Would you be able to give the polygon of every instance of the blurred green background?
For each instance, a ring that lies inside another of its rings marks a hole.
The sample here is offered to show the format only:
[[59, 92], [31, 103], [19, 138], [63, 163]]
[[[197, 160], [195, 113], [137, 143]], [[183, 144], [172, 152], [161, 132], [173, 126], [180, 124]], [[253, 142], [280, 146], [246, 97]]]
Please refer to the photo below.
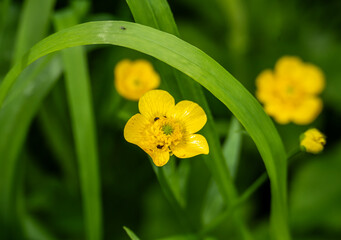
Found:
[[[290, 0], [286, 1], [244, 0], [218, 0], [206, 1], [184, 0], [170, 0], [169, 4], [172, 10], [182, 39], [198, 47], [212, 57], [231, 73], [254, 95], [255, 89], [255, 77], [266, 68], [273, 68], [275, 63], [281, 56], [288, 55], [299, 56], [303, 61], [312, 63], [322, 68], [326, 78], [326, 88], [322, 95], [324, 109], [318, 119], [308, 126], [286, 125], [276, 125], [288, 152], [296, 148], [299, 143], [299, 135], [311, 126], [317, 128], [327, 135], [327, 144], [323, 153], [319, 155], [305, 155], [289, 166], [289, 216], [293, 239], [341, 239], [341, 92], [341, 72], [340, 68], [341, 44], [341, 2], [337, 0]], [[113, 69], [117, 62], [125, 58], [135, 59], [144, 58], [156, 63], [155, 59], [134, 51], [115, 46], [92, 46], [86, 48], [90, 77], [99, 153], [103, 211], [104, 239], [129, 239], [122, 227], [126, 226], [133, 230], [141, 239], [158, 239], [184, 233], [183, 227], [163, 194], [146, 154], [136, 146], [126, 142], [123, 136], [123, 127], [130, 116], [137, 112], [137, 103], [120, 99], [113, 85]], [[30, 217], [23, 225], [28, 236], [38, 236], [37, 229], [53, 239], [84, 239], [84, 226], [76, 157], [63, 75], [59, 74], [60, 81], [56, 81], [41, 105], [37, 106], [38, 111], [33, 120], [19, 157], [23, 175], [24, 190], [21, 194], [22, 204]], [[19, 36], [18, 25], [23, 15], [24, 1], [4, 0], [0, 4], [1, 11], [0, 80], [4, 77], [16, 59], [16, 41]], [[198, 212], [203, 209], [200, 192], [205, 192], [210, 174], [199, 158], [180, 160], [189, 162], [191, 169], [187, 195], [190, 213], [194, 225], [198, 227], [216, 215], [213, 209], [202, 218]], [[269, 239], [267, 226], [270, 208], [270, 189], [267, 181], [241, 208], [256, 239]], [[266, 170], [252, 140], [244, 133], [241, 155], [235, 182], [240, 194]], [[80, 11], [80, 22], [103, 20], [115, 20], [134, 21], [125, 0], [97, 1], [91, 2]], [[206, 94], [223, 144], [229, 129], [231, 114], [226, 107], [206, 91]], [[226, 221], [208, 234], [214, 239], [234, 239], [233, 227]], [[78, 1], [67, 1], [59, 0], [51, 3], [51, 13], [76, 5]], [[50, 21], [45, 32], [30, 33], [36, 38], [43, 38], [56, 31]], [[38, 5], [35, 13], [42, 14]]]

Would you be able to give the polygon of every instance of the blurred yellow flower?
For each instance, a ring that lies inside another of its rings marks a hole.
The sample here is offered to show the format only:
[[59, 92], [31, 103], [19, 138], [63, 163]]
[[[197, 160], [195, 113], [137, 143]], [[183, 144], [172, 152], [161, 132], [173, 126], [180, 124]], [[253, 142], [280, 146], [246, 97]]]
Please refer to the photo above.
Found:
[[136, 114], [129, 119], [124, 129], [124, 137], [129, 142], [137, 145], [152, 157], [151, 158], [156, 166], [162, 166], [166, 164], [172, 154], [180, 158], [187, 158], [202, 154], [209, 154], [209, 147], [205, 137], [199, 134], [194, 134], [198, 131], [203, 128], [207, 120], [204, 110], [197, 104], [188, 100], [181, 101], [175, 105], [175, 100], [168, 92], [161, 90], [151, 90], [141, 97], [138, 104], [140, 113]]
[[316, 154], [322, 151], [326, 143], [326, 139], [324, 135], [318, 130], [314, 128], [308, 130], [303, 134], [302, 135], [300, 144], [301, 148], [302, 146], [306, 152], [312, 153]]
[[315, 120], [321, 111], [323, 106], [322, 101], [317, 95], [324, 89], [325, 83], [325, 79], [323, 73], [318, 67], [311, 64], [302, 62], [299, 58], [295, 57], [286, 56], [279, 59], [276, 64], [274, 71], [270, 70], [265, 70], [259, 74], [256, 80], [256, 86], [257, 88], [256, 95], [260, 102], [264, 103], [264, 109], [266, 113], [274, 118], [279, 124], [286, 124], [292, 121], [297, 124], [308, 124]]
[[127, 99], [136, 101], [144, 94], [149, 90], [157, 88], [160, 84], [160, 78], [159, 74], [155, 72], [151, 63], [145, 60], [139, 60], [131, 61], [126, 59], [119, 62], [116, 66], [114, 70], [115, 81], [114, 82], [118, 93], [122, 96]]

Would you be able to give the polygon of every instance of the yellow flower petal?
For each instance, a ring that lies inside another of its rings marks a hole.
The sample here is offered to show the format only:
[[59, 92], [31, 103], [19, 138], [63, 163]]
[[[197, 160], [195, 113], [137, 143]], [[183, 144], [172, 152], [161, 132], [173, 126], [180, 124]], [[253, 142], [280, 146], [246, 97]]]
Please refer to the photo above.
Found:
[[199, 134], [191, 134], [193, 135], [188, 135], [185, 140], [177, 145], [173, 148], [172, 149], [173, 154], [179, 158], [187, 158], [195, 156], [201, 154], [208, 154], [209, 152], [209, 147], [205, 137]]
[[118, 79], [124, 79], [126, 75], [127, 75], [132, 64], [133, 63], [130, 60], [126, 59], [123, 60], [122, 60], [116, 65], [114, 70], [115, 78]]
[[304, 147], [305, 151], [316, 154], [322, 151], [326, 142], [325, 136], [318, 130], [314, 128], [308, 130], [303, 134], [303, 138], [300, 143], [300, 146]]
[[277, 111], [272, 115], [276, 121], [277, 122], [280, 124], [288, 124], [290, 122], [291, 118], [291, 112], [290, 112], [287, 110], [283, 110], [281, 111], [279, 110]]
[[300, 58], [292, 56], [284, 56], [277, 61], [275, 67], [275, 74], [278, 76], [284, 76], [296, 77], [300, 76], [300, 73], [302, 65], [303, 64]]
[[268, 101], [268, 100], [273, 98], [274, 89], [275, 83], [275, 79], [272, 71], [270, 70], [266, 70], [262, 72], [261, 72], [257, 78], [256, 79], [256, 87], [257, 85], [256, 97], [262, 102]]
[[125, 59], [125, 60], [120, 61], [116, 66], [114, 70], [115, 82], [114, 80], [115, 87], [117, 91], [121, 96], [125, 96], [126, 95], [125, 93], [127, 92], [125, 82], [124, 82], [126, 78], [127, 77], [132, 64], [130, 60]]
[[298, 108], [294, 111], [293, 112], [292, 121], [297, 124], [305, 125], [310, 123], [315, 120], [322, 110], [323, 106], [322, 100], [316, 97], [312, 97], [305, 99]]
[[304, 64], [304, 67], [302, 71], [301, 81], [304, 86], [305, 91], [311, 94], [319, 94], [324, 89], [325, 85], [325, 80], [324, 75], [320, 68], [314, 65], [310, 64]]
[[149, 121], [153, 121], [155, 117], [167, 116], [169, 110], [173, 108], [175, 104], [175, 100], [174, 99], [168, 92], [161, 90], [151, 90], [142, 96], [139, 101], [139, 109], [140, 113], [146, 117]]
[[144, 132], [147, 127], [150, 123], [143, 115], [139, 114], [136, 114], [130, 118], [126, 124], [124, 128], [124, 138], [129, 142], [137, 145], [141, 147], [141, 143], [143, 143], [144, 139]]
[[155, 165], [159, 167], [163, 166], [169, 161], [170, 155], [168, 151], [163, 151], [159, 150], [161, 151], [150, 152], [146, 151], [151, 157]]
[[205, 124], [207, 120], [207, 117], [203, 109], [197, 104], [191, 101], [184, 100], [176, 104], [174, 108], [169, 112], [169, 116], [173, 117], [173, 118], [182, 121], [185, 126], [187, 132], [191, 134], [196, 132], [200, 130]]

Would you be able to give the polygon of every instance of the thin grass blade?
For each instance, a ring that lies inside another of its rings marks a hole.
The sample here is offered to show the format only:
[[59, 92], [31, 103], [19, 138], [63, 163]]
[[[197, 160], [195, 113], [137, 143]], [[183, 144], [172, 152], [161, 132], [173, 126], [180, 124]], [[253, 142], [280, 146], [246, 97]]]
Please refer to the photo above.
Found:
[[222, 147], [223, 148], [223, 152], [226, 162], [226, 163], [229, 167], [230, 173], [233, 179], [236, 177], [237, 170], [240, 157], [240, 154], [242, 142], [242, 128], [240, 124], [236, 118], [232, 117], [229, 130], [225, 141]]
[[128, 236], [129, 236], [131, 240], [140, 240], [133, 231], [128, 228], [124, 226], [123, 228], [126, 232]]
[[[60, 75], [62, 70], [59, 58], [51, 55], [46, 58], [42, 59], [37, 62], [21, 75], [21, 79], [16, 83], [16, 91], [11, 91], [8, 99], [12, 99], [0, 110], [0, 228], [0, 239], [8, 239], [12, 229], [15, 225], [15, 199], [15, 185], [18, 178], [18, 157], [21, 151], [21, 148], [25, 140], [30, 124], [38, 109], [40, 104], [57, 80]], [[22, 94], [15, 94], [18, 90]]]
[[[22, 14], [16, 39], [15, 50], [13, 58], [13, 62], [18, 61], [28, 49], [40, 40], [46, 36], [50, 17], [56, 0], [25, 0], [24, 6]], [[39, 14], [36, 13], [39, 8]]]
[[[100, 177], [98, 163], [97, 142], [95, 130], [94, 117], [92, 106], [92, 98], [90, 92], [90, 83], [84, 48], [79, 47], [62, 51], [62, 57], [65, 70], [65, 77], [68, 100], [72, 122], [72, 127], [76, 149], [80, 174], [80, 179], [83, 202], [83, 206], [85, 218], [86, 234], [86, 238], [90, 240], [100, 240], [102, 237], [102, 221], [100, 183]], [[77, 21], [73, 12], [69, 10], [56, 14], [55, 19], [56, 28], [60, 30], [76, 24]]]
[[[61, 70], [58, 60], [52, 56], [43, 59], [32, 66], [25, 72], [16, 84], [17, 91], [11, 91], [8, 99], [6, 108], [0, 112], [0, 216], [0, 238], [7, 239], [14, 233], [19, 232], [14, 230], [18, 223], [15, 209], [17, 208], [18, 198], [15, 194], [17, 188], [21, 189], [22, 182], [18, 181], [21, 177], [23, 171], [18, 171], [20, 167], [17, 163], [21, 148], [26, 136], [30, 122], [31, 122], [42, 100], [53, 85], [59, 75]], [[27, 0], [22, 11], [22, 17], [19, 23], [19, 30], [15, 48], [15, 53], [14, 61], [21, 57], [31, 46], [43, 38], [46, 34], [47, 27], [54, 3], [54, 0]], [[2, 6], [4, 11], [1, 17], [1, 22], [0, 33], [5, 35], [6, 25], [6, 18], [11, 1], [3, 1]], [[41, 12], [41, 14], [37, 16], [36, 11], [38, 5]], [[41, 81], [45, 76], [46, 82], [42, 83]], [[1, 34], [0, 43], [4, 39]], [[21, 95], [17, 93], [21, 91]], [[30, 24], [40, 22], [37, 24]]]

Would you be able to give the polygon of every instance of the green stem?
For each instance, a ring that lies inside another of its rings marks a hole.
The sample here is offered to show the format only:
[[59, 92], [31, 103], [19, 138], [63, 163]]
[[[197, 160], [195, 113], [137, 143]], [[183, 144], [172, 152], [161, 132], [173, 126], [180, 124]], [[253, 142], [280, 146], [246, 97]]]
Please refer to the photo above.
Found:
[[163, 192], [175, 211], [175, 212], [177, 216], [179, 220], [180, 219], [181, 223], [185, 229], [189, 232], [193, 232], [194, 228], [191, 223], [188, 216], [186, 211], [180, 206], [179, 202], [176, 198], [175, 195], [170, 186], [165, 175], [164, 168], [162, 167], [156, 167], [150, 157], [149, 158], [151, 163], [153, 167], [153, 169], [157, 177]]

